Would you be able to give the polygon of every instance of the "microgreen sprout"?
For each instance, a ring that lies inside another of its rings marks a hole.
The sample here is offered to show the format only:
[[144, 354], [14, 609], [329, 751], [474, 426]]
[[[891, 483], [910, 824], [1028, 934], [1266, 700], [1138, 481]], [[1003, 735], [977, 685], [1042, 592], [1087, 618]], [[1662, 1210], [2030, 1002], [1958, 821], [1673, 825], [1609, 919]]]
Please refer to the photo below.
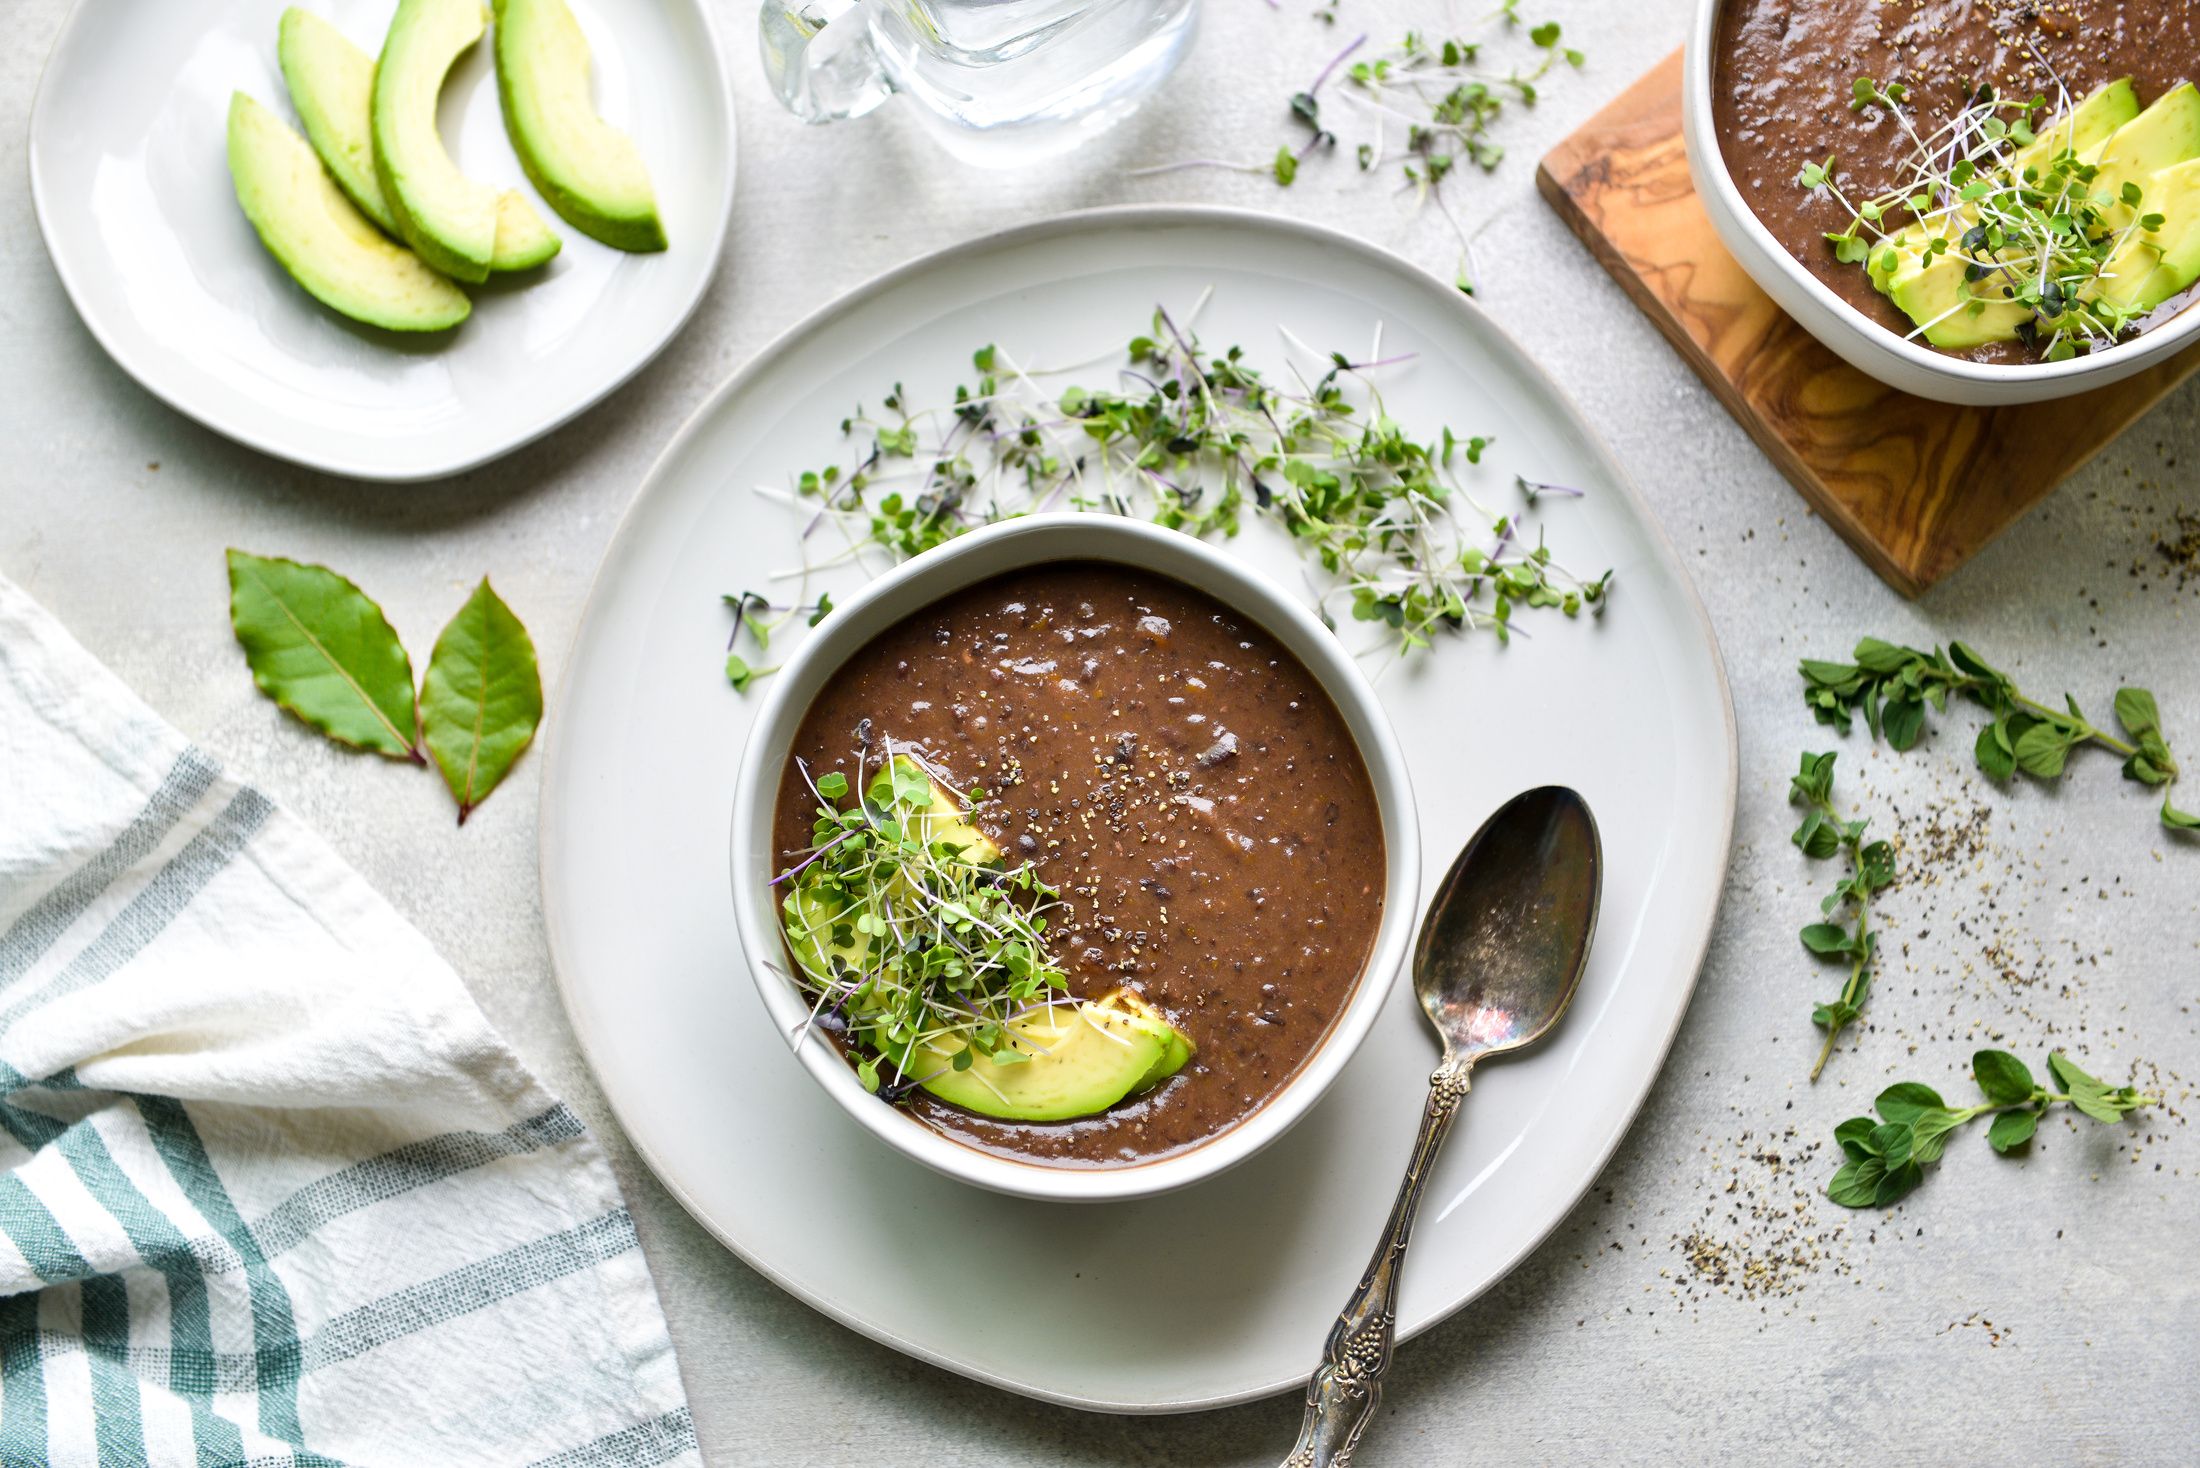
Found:
[[[1030, 1059], [1029, 1042], [1012, 1043], [1011, 1026], [1066, 1000], [1065, 976], [1048, 951], [1047, 929], [1061, 902], [1029, 863], [1009, 869], [966, 836], [969, 816], [983, 805], [984, 791], [954, 792], [936, 778], [923, 751], [885, 741], [884, 757], [868, 764], [869, 749], [855, 750], [852, 776], [837, 770], [813, 777], [806, 763], [796, 765], [816, 800], [810, 843], [775, 876], [796, 983], [812, 1002], [803, 1032], [814, 1026], [841, 1036], [866, 1087], [894, 1101], [947, 1069], [968, 1070], [977, 1055], [1005, 1065]], [[957, 812], [943, 816], [935, 801], [955, 801]]]
[[[975, 353], [976, 380], [956, 387], [951, 405], [919, 411], [897, 385], [878, 416], [859, 409], [841, 425], [858, 449], [854, 465], [801, 473], [788, 502], [817, 507], [809, 526], [836, 525], [845, 547], [815, 557], [806, 530], [803, 575], [882, 549], [898, 560], [916, 555], [974, 527], [1043, 510], [1072, 509], [1137, 517], [1193, 535], [1235, 535], [1247, 513], [1279, 523], [1319, 568], [1316, 608], [1333, 629], [1342, 615], [1386, 627], [1400, 652], [1427, 647], [1438, 633], [1487, 629], [1509, 642], [1519, 607], [1600, 613], [1610, 597], [1611, 571], [1586, 579], [1567, 571], [1519, 516], [1483, 507], [1461, 483], [1490, 445], [1486, 436], [1415, 438], [1387, 414], [1374, 374], [1405, 358], [1316, 353], [1291, 339], [1319, 373], [1285, 389], [1252, 368], [1240, 347], [1210, 354], [1165, 310], [1156, 310], [1149, 330], [1130, 340], [1115, 386], [1045, 389], [996, 346]], [[1519, 480], [1523, 497], [1580, 492]]]

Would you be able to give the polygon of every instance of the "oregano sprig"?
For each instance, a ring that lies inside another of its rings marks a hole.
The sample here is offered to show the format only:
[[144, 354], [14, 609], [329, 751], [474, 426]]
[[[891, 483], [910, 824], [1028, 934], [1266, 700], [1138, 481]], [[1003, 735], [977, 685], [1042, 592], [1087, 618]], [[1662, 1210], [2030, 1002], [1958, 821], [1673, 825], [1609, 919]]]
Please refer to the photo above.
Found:
[[1835, 753], [1804, 753], [1798, 774], [1791, 781], [1790, 801], [1805, 806], [1807, 813], [1791, 839], [1813, 860], [1845, 855], [1848, 871], [1821, 903], [1822, 920], [1804, 926], [1799, 933], [1802, 944], [1815, 955], [1844, 962], [1848, 971], [1838, 999], [1814, 1006], [1811, 1021], [1825, 1031], [1825, 1038], [1809, 1075], [1814, 1082], [1820, 1075], [1842, 1030], [1861, 1015], [1871, 982], [1878, 935], [1870, 927], [1871, 898], [1894, 880], [1893, 848], [1887, 841], [1864, 842], [1867, 820], [1843, 820], [1831, 799]]
[[2028, 696], [2011, 678], [1959, 640], [1925, 651], [1867, 636], [1856, 645], [1851, 664], [1805, 659], [1800, 664], [1805, 700], [1818, 722], [1849, 731], [1860, 713], [1871, 733], [1899, 751], [1911, 749], [1922, 735], [1928, 708], [1944, 713], [1951, 695], [1963, 695], [1992, 716], [1978, 735], [1973, 750], [1978, 767], [1992, 779], [2007, 780], [2019, 772], [2044, 780], [2060, 777], [2073, 750], [2094, 743], [2123, 756], [2125, 777], [2165, 792], [2159, 816], [2163, 826], [2180, 830], [2200, 828], [2200, 818], [2172, 805], [2170, 795], [2180, 769], [2166, 742], [2153, 694], [2131, 686], [2118, 691], [2113, 708], [2127, 738], [2119, 738], [2092, 723], [2069, 694], [2060, 709]]
[[1846, 1159], [1826, 1188], [1831, 1201], [1848, 1208], [1887, 1207], [1907, 1194], [1923, 1180], [1923, 1167], [1941, 1159], [1949, 1134], [1983, 1116], [1992, 1116], [1986, 1139], [1997, 1153], [2007, 1153], [2028, 1143], [2049, 1108], [2065, 1104], [2099, 1122], [2112, 1123], [2159, 1100], [2128, 1086], [2114, 1088], [2088, 1074], [2058, 1050], [2046, 1058], [2056, 1090], [2036, 1082], [2031, 1071], [2017, 1056], [2003, 1050], [1983, 1049], [1973, 1056], [1973, 1076], [1985, 1100], [1967, 1107], [1949, 1107], [1935, 1090], [1918, 1082], [1901, 1082], [1882, 1091], [1874, 1103], [1879, 1119], [1861, 1115], [1842, 1122], [1834, 1132]]

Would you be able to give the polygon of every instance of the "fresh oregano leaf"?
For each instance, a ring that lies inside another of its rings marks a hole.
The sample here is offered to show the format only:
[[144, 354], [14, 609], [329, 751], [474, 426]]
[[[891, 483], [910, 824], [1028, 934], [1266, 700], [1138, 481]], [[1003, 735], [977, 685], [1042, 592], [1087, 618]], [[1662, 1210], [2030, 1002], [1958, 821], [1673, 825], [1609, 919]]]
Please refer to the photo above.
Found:
[[1885, 1176], [1884, 1166], [1876, 1156], [1846, 1162], [1835, 1174], [1828, 1187], [1828, 1196], [1835, 1203], [1848, 1208], [1864, 1208], [1873, 1206], [1879, 1185]]
[[1998, 721], [1984, 726], [1980, 729], [1974, 748], [1976, 762], [1983, 773], [1996, 780], [2004, 780], [2014, 776], [2016, 765], [2012, 746], [2005, 723]]
[[2142, 739], [2150, 733], [2159, 733], [2161, 727], [2159, 712], [2153, 695], [2147, 690], [2131, 687], [2119, 689], [2114, 699], [2114, 711], [2119, 723], [2133, 739]]
[[1983, 1049], [1975, 1053], [1973, 1063], [1974, 1077], [1980, 1089], [1992, 1103], [2005, 1105], [2024, 1102], [2032, 1099], [2036, 1086], [2031, 1072], [2020, 1059], [2006, 1051]]
[[2036, 1131], [2040, 1113], [2029, 1108], [2000, 1113], [1989, 1126], [1988, 1142], [1997, 1153], [2006, 1153], [2028, 1142]]
[[1884, 1121], [1890, 1123], [1911, 1124], [1928, 1111], [1942, 1111], [1946, 1109], [1942, 1097], [1930, 1087], [1914, 1082], [1901, 1082], [1882, 1091], [1875, 1101], [1875, 1108]]
[[438, 638], [423, 683], [421, 701], [426, 743], [459, 806], [460, 824], [492, 792], [533, 738], [544, 708], [536, 651], [524, 626], [484, 578]]
[[1897, 751], [1907, 751], [1916, 745], [1923, 731], [1925, 712], [1923, 702], [1916, 700], [1892, 700], [1886, 704], [1881, 715], [1882, 730], [1888, 743]]
[[1822, 955], [1836, 955], [1845, 953], [1850, 950], [1853, 940], [1848, 930], [1839, 924], [1829, 923], [1816, 923], [1803, 927], [1800, 931], [1801, 942], [1814, 953]]
[[1920, 1112], [1910, 1123], [1913, 1136], [1912, 1159], [1920, 1164], [1938, 1161], [1944, 1150], [1947, 1135], [1963, 1123], [1963, 1115], [1943, 1107], [1933, 1107]]
[[2040, 722], [2031, 727], [2015, 742], [2014, 755], [2016, 764], [2027, 773], [2042, 778], [2053, 778], [2063, 773], [2070, 745], [2069, 737], [2060, 727]]
[[1835, 1130], [1835, 1139], [1851, 1161], [1860, 1161], [1872, 1155], [1869, 1143], [1876, 1124], [1868, 1117], [1853, 1117], [1839, 1124]]
[[1917, 1187], [1922, 1180], [1922, 1169], [1918, 1162], [1906, 1160], [1899, 1164], [1887, 1166], [1874, 1191], [1872, 1206], [1885, 1207], [1892, 1205]]
[[417, 720], [410, 659], [382, 610], [351, 581], [322, 566], [256, 556], [231, 548], [227, 553], [232, 625], [259, 688], [297, 718], [334, 740], [389, 757], [423, 762], [416, 742]]
[[1914, 1144], [1914, 1134], [1908, 1125], [1889, 1122], [1876, 1127], [1868, 1140], [1868, 1149], [1891, 1171], [1909, 1162]]

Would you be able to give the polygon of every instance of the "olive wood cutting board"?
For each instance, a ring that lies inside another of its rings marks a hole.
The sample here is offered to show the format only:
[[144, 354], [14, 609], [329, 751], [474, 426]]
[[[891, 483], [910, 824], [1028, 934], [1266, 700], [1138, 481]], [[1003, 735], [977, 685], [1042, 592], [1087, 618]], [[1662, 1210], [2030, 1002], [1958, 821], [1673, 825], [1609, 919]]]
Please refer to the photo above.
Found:
[[1918, 596], [1961, 565], [2200, 366], [2200, 345], [2118, 384], [2053, 402], [1998, 409], [1956, 407], [1896, 392], [1846, 364], [1778, 309], [1723, 247], [1692, 186], [1682, 142], [1681, 53], [1676, 51], [1544, 158], [1537, 174], [1541, 193], [1724, 403], [1780, 470], [1880, 576], [1905, 596]]

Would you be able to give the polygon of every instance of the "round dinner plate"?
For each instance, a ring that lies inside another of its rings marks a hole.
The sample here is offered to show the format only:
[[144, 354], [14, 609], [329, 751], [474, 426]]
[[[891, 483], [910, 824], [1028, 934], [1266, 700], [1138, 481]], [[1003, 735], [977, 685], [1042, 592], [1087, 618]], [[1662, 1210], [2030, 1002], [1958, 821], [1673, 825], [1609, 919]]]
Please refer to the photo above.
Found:
[[[755, 709], [720, 673], [731, 619], [720, 594], [764, 587], [790, 562], [806, 514], [755, 490], [849, 458], [839, 421], [902, 382], [911, 405], [943, 403], [988, 342], [1023, 364], [1105, 363], [1073, 381], [1102, 382], [1160, 303], [1181, 319], [1206, 294], [1195, 328], [1208, 350], [1239, 343], [1270, 377], [1325, 371], [1285, 338], [1358, 355], [1380, 334], [1386, 406], [1414, 434], [1495, 437], [1467, 486], [1495, 509], [1518, 508], [1515, 474], [1581, 488], [1581, 499], [1544, 496], [1533, 513], [1559, 560], [1578, 570], [1615, 569], [1613, 602], [1602, 619], [1524, 611], [1510, 648], [1481, 633], [1402, 662], [1385, 649], [1365, 660], [1402, 742], [1419, 803], [1425, 872], [1440, 874], [1486, 815], [1523, 787], [1564, 782], [1581, 790], [1599, 819], [1607, 865], [1599, 937], [1575, 1007], [1550, 1040], [1526, 1057], [1484, 1067], [1429, 1190], [1401, 1304], [1400, 1335], [1412, 1336], [1482, 1292], [1536, 1246], [1598, 1174], [1653, 1083], [1695, 983], [1723, 882], [1735, 797], [1736, 750], [1730, 702], [1711, 628], [1673, 550], [1590, 428], [1510, 339], [1453, 289], [1375, 247], [1314, 226], [1230, 210], [1136, 208], [1071, 215], [956, 247], [889, 273], [801, 323], [709, 399], [652, 470], [606, 554], [549, 720], [541, 827], [544, 903], [559, 980], [574, 1028], [612, 1106], [652, 1169], [701, 1222], [752, 1266], [832, 1317], [916, 1356], [1011, 1390], [1091, 1409], [1159, 1412], [1211, 1407], [1296, 1386], [1365, 1262], [1404, 1166], [1437, 1048], [1402, 984], [1330, 1094], [1283, 1140], [1230, 1173], [1181, 1192], [1140, 1202], [1081, 1206], [1005, 1198], [936, 1175], [878, 1143], [809, 1080], [755, 994], [730, 908], [727, 832], [736, 762]], [[1230, 547], [1292, 587], [1306, 586], [1304, 563], [1278, 526], [1250, 522]], [[1353, 647], [1375, 634], [1347, 622]]]
[[[235, 198], [226, 163], [226, 118], [232, 91], [247, 91], [297, 128], [275, 53], [283, 0], [79, 0], [51, 54], [32, 111], [29, 152], [34, 204], [54, 265], [79, 313], [105, 349], [149, 390], [209, 427], [262, 451], [330, 472], [364, 479], [415, 480], [453, 474], [514, 449], [581, 412], [631, 376], [668, 342], [700, 301], [721, 253], [734, 190], [734, 118], [725, 64], [703, 0], [570, 0], [592, 48], [597, 103], [607, 119], [633, 136], [650, 169], [671, 244], [664, 254], [632, 255], [599, 244], [560, 220], [528, 185], [503, 130], [488, 37], [454, 66], [441, 101], [442, 134], [460, 168], [487, 183], [521, 189], [564, 243], [542, 272], [473, 288], [474, 314], [454, 331], [412, 338], [351, 322], [308, 296], [261, 245]], [[379, 50], [396, 0], [300, 0], [371, 54]]]

